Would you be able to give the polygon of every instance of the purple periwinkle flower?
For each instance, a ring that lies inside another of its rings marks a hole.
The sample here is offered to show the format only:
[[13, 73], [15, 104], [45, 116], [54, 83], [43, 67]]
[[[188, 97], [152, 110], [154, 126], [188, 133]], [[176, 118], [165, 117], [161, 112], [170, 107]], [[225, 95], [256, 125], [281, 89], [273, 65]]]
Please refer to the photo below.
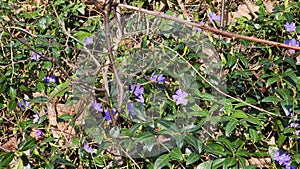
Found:
[[86, 45], [93, 44], [94, 38], [94, 36], [89, 36], [91, 37], [86, 37], [85, 39], [85, 43]]
[[144, 92], [144, 88], [142, 87], [138, 84], [136, 85], [132, 84], [131, 86], [130, 84], [130, 93], [134, 93], [135, 96], [139, 96]]
[[128, 103], [128, 109], [129, 113], [133, 116], [135, 115], [133, 108], [133, 103], [131, 102], [132, 103]]
[[289, 32], [295, 31], [296, 29], [295, 23], [293, 22], [290, 23], [286, 22], [285, 26], [284, 24], [285, 29]]
[[54, 76], [47, 76], [42, 79], [42, 80], [48, 83], [51, 82], [56, 82], [56, 77]]
[[42, 55], [42, 52], [38, 52], [38, 54], [33, 51], [31, 51], [31, 60], [36, 61], [40, 61], [40, 57], [42, 57], [39, 55]]
[[166, 79], [165, 76], [164, 78], [162, 74], [156, 75], [154, 71], [151, 75], [152, 76], [148, 79], [154, 81], [157, 83], [162, 82], [164, 83]]
[[34, 117], [33, 122], [33, 123], [37, 123], [38, 122], [40, 118], [38, 114], [34, 114], [33, 117]]
[[94, 149], [87, 144], [89, 143], [85, 143], [83, 148], [84, 148], [85, 151], [89, 153], [93, 153], [94, 151]]
[[[105, 110], [104, 112], [105, 114], [104, 118], [105, 120], [110, 122], [111, 124], [112, 122], [109, 110]], [[116, 113], [116, 109], [114, 108], [112, 108], [112, 114], [114, 115]]]
[[294, 122], [291, 122], [290, 125], [291, 128], [297, 128], [299, 124]]
[[[195, 28], [197, 32], [198, 31], [200, 33], [202, 33], [202, 29], [197, 27]], [[204, 24], [204, 22], [202, 21], [198, 23], [203, 26]]]
[[[288, 45], [295, 46], [299, 46], [299, 42], [294, 38], [293, 38], [289, 40], [286, 40], [284, 43]], [[292, 53], [295, 53], [295, 50], [291, 49], [288, 50]]]
[[277, 150], [274, 155], [274, 160], [276, 161], [281, 165], [288, 165], [291, 158], [292, 157], [284, 152], [280, 153], [280, 152], [281, 151]]
[[102, 108], [101, 104], [96, 101], [93, 102], [93, 107], [96, 111], [103, 112], [103, 108]]
[[219, 15], [215, 15], [217, 14], [214, 12], [208, 14], [209, 16], [212, 20], [213, 21], [217, 20], [218, 21], [222, 20], [221, 19]]
[[173, 100], [176, 101], [176, 105], [182, 104], [183, 105], [187, 105], [188, 100], [186, 99], [185, 99], [188, 95], [189, 94], [185, 92], [180, 89], [179, 88], [176, 92], [176, 94], [172, 96]]
[[296, 130], [295, 133], [296, 137], [297, 136], [300, 134], [300, 130]]
[[31, 103], [28, 101], [24, 99], [24, 104], [19, 100], [17, 100], [17, 102], [18, 106], [23, 110], [32, 108], [31, 107]]
[[286, 169], [296, 169], [296, 166], [291, 166], [291, 162], [290, 162], [286, 165]]
[[39, 129], [37, 130], [36, 131], [36, 137], [42, 137], [44, 135], [42, 131]]
[[141, 95], [140, 94], [136, 100], [135, 98], [136, 101], [142, 103], [144, 105], [145, 104], [144, 101], [144, 97]]

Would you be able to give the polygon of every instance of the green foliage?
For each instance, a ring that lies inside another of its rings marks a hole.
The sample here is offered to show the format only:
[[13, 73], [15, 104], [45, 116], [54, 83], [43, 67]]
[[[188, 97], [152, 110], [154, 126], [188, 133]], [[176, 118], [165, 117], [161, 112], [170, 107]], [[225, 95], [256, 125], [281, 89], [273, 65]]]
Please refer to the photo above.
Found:
[[[13, 168], [23, 168], [28, 165], [34, 168], [102, 168], [108, 166], [134, 168], [186, 168], [256, 168], [258, 164], [249, 163], [250, 158], [271, 158], [273, 163], [266, 167], [286, 167], [275, 159], [276, 151], [284, 152], [290, 155], [290, 165], [300, 166], [299, 141], [300, 92], [299, 79], [299, 52], [258, 43], [235, 39], [227, 40], [208, 34], [207, 38], [190, 28], [190, 36], [199, 38], [199, 42], [185, 36], [181, 29], [184, 25], [178, 24], [174, 26], [167, 20], [160, 20], [155, 16], [147, 16], [151, 26], [159, 22], [161, 31], [154, 34], [142, 32], [127, 39], [123, 39], [113, 48], [115, 55], [115, 64], [120, 71], [131, 66], [133, 55], [151, 58], [137, 61], [145, 61], [147, 66], [139, 69], [134, 82], [128, 78], [126, 82], [134, 84], [143, 84], [145, 104], [133, 103], [134, 117], [129, 111], [119, 112], [118, 126], [113, 126], [104, 116], [104, 112], [94, 112], [87, 105], [92, 105], [91, 100], [76, 97], [77, 80], [86, 80], [88, 85], [92, 83], [98, 90], [93, 93], [106, 111], [118, 106], [116, 96], [120, 93], [115, 85], [115, 76], [112, 67], [95, 73], [95, 60], [99, 61], [101, 67], [111, 66], [107, 53], [100, 53], [106, 50], [106, 45], [91, 50], [97, 58], [92, 62], [80, 60], [87, 46], [85, 41], [87, 37], [94, 37], [101, 45], [105, 40], [103, 18], [91, 5], [82, 1], [69, 1], [57, 0], [42, 4], [35, 2], [25, 2], [21, 4], [14, 0], [0, 3], [1, 50], [0, 55], [0, 134], [1, 138], [0, 167]], [[259, 8], [256, 19], [249, 20], [244, 17], [240, 18], [221, 29], [235, 33], [283, 43], [294, 38], [299, 42], [300, 25], [300, 2], [278, 2], [271, 13], [266, 10], [263, 1], [259, 0], [256, 4]], [[222, 72], [226, 83], [219, 85], [221, 90], [217, 90], [212, 85], [218, 76], [212, 76], [203, 68], [208, 67], [214, 68], [215, 64], [207, 64], [206, 55], [192, 49], [205, 50], [212, 46], [217, 50], [207, 51], [221, 57]], [[182, 17], [178, 12], [181, 8], [177, 1], [142, 1], [130, 1], [130, 5], [152, 10], [156, 9], [173, 16]], [[187, 98], [189, 105], [181, 108], [172, 97], [179, 88], [189, 93]], [[161, 83], [149, 82], [153, 70], [166, 77], [166, 82]], [[59, 115], [62, 111], [57, 107], [51, 109], [51, 104], [55, 106], [60, 105], [76, 106], [76, 116], [71, 108], [65, 108], [65, 114]], [[195, 20], [204, 20], [211, 27], [207, 14], [196, 11]], [[296, 24], [295, 31], [288, 32], [285, 27], [286, 22]], [[125, 96], [132, 100], [137, 99], [125, 86]], [[213, 7], [213, 0], [203, 2], [216, 12], [217, 7]], [[135, 150], [144, 158], [130, 157]], [[111, 149], [123, 145], [124, 152], [115, 151]], [[223, 96], [220, 91], [224, 92], [237, 100]], [[133, 12], [122, 8], [124, 15]], [[76, 69], [81, 66], [85, 68], [86, 73]], [[58, 124], [54, 124], [51, 113], [56, 115], [55, 119]], [[159, 151], [153, 157], [146, 154]], [[119, 159], [118, 152], [127, 158]], [[78, 124], [78, 120], [85, 121], [84, 125]], [[43, 136], [37, 136], [37, 131], [41, 131]], [[128, 27], [135, 26], [135, 19]], [[105, 83], [109, 84], [111, 88], [106, 89]], [[110, 15], [112, 23], [115, 14]], [[35, 55], [40, 60], [31, 59]], [[86, 112], [90, 115], [81, 118]], [[120, 143], [113, 147], [112, 142]], [[192, 46], [188, 46], [185, 42], [190, 42]], [[270, 116], [267, 111], [276, 114]], [[119, 138], [131, 138], [120, 141]], [[12, 147], [4, 143], [13, 143]], [[213, 23], [218, 27], [218, 20]], [[118, 38], [114, 33], [111, 38]], [[48, 79], [53, 76], [54, 82]], [[127, 111], [129, 106], [123, 105]]]

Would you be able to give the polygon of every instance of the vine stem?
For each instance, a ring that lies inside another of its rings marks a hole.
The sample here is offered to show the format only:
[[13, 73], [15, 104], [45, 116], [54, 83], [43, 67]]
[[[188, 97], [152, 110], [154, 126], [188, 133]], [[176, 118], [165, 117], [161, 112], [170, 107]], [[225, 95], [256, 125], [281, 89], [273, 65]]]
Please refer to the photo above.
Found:
[[109, 21], [109, 17], [111, 10], [111, 6], [113, 2], [110, 0], [109, 0], [107, 4], [105, 6], [104, 19], [105, 29], [105, 33], [107, 48], [110, 62], [117, 82], [119, 93], [118, 102], [118, 106], [116, 115], [114, 116], [111, 110], [109, 111], [113, 126], [115, 126], [117, 125], [116, 121], [118, 118], [118, 113], [120, 112], [122, 105], [124, 93], [123, 89], [123, 85], [120, 79], [115, 63], [114, 55], [113, 55], [111, 43], [110, 34]]
[[234, 38], [256, 42], [270, 45], [279, 47], [291, 49], [300, 51], [300, 47], [296, 46], [293, 46], [278, 42], [261, 39], [259, 38], [246, 36], [228, 32], [222, 30], [207, 26], [196, 23], [168, 15], [165, 14], [161, 12], [156, 11], [152, 11], [137, 7], [119, 3], [114, 2], [113, 5], [128, 9], [134, 10], [140, 12], [156, 16], [169, 20], [184, 24], [190, 26], [198, 27], [199, 28], [212, 32], [229, 37]]

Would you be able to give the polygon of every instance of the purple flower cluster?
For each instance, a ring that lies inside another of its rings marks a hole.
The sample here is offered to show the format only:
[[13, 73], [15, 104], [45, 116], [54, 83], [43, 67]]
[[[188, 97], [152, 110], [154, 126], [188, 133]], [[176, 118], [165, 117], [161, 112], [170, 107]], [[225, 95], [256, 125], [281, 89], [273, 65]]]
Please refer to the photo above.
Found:
[[285, 169], [296, 169], [296, 166], [291, 166], [291, 164], [290, 159], [291, 161], [291, 156], [288, 154], [284, 152], [279, 152], [281, 151], [277, 150], [274, 155], [274, 160], [278, 162], [280, 164], [278, 165], [283, 165], [287, 168]]
[[48, 83], [51, 82], [56, 82], [56, 77], [54, 76], [47, 76], [42, 79], [42, 80]]
[[288, 23], [287, 21], [285, 25], [284, 24], [285, 29], [289, 32], [292, 32], [296, 30], [296, 27], [294, 22]]
[[31, 107], [31, 103], [28, 101], [24, 99], [24, 102], [22, 102], [19, 100], [17, 100], [17, 103], [18, 105], [22, 110], [23, 111], [27, 109], [30, 109]]
[[34, 123], [38, 123], [38, 122], [40, 118], [38, 114], [34, 114], [33, 117], [34, 117], [33, 122]]
[[85, 40], [85, 44], [88, 45], [93, 44], [94, 40], [94, 36], [89, 36], [91, 37], [86, 37]]
[[144, 91], [144, 88], [139, 85], [141, 84], [134, 85], [136, 84], [132, 84], [131, 86], [130, 84], [130, 93], [133, 93], [137, 98], [135, 99], [136, 101], [141, 103], [144, 104], [145, 104], [144, 101], [145, 101], [143, 95], [142, 95]]
[[35, 53], [34, 51], [31, 51], [31, 58], [30, 56], [31, 60], [36, 61], [40, 61], [40, 58], [42, 54], [42, 52]]
[[173, 100], [176, 101], [176, 105], [182, 104], [183, 105], [187, 105], [188, 100], [186, 98], [188, 95], [189, 94], [185, 92], [180, 89], [179, 88], [176, 92], [176, 94], [172, 96]]
[[42, 131], [40, 129], [36, 130], [36, 134], [35, 132], [36, 136], [37, 137], [42, 137], [44, 135]]
[[[286, 24], [284, 26], [287, 31], [287, 32], [291, 32], [296, 31], [296, 26], [294, 22], [288, 23], [287, 21]], [[300, 46], [299, 40], [298, 42], [295, 38], [293, 38], [289, 40], [285, 40], [284, 43], [288, 45], [295, 46]], [[290, 54], [291, 53], [295, 53], [295, 50], [291, 49], [289, 49]]]
[[103, 112], [103, 109], [100, 103], [99, 103], [95, 100], [93, 103], [93, 107], [96, 111]]
[[[200, 33], [202, 33], [202, 29], [200, 28], [196, 28], [196, 32], [197, 31]], [[201, 22], [198, 23], [203, 26], [205, 24], [202, 20]]]
[[94, 151], [94, 149], [87, 144], [89, 143], [85, 143], [83, 148], [84, 148], [85, 151], [89, 153], [93, 153]]
[[300, 129], [299, 131], [298, 129], [299, 123], [297, 122], [298, 120], [298, 116], [293, 114], [294, 113], [290, 113], [291, 119], [291, 120], [288, 126], [286, 127], [293, 128], [295, 130], [295, 134], [297, 137], [298, 140], [299, 138]]
[[[105, 115], [104, 118], [105, 120], [110, 122], [111, 124], [112, 122], [109, 110], [104, 110]], [[117, 114], [116, 113], [116, 109], [114, 108], [111, 110], [113, 115]]]
[[[103, 113], [104, 111], [104, 119], [109, 122], [112, 123], [112, 121], [109, 110], [104, 110], [101, 105], [101, 104], [96, 101], [94, 101], [92, 105], [94, 110], [98, 111], [96, 112], [100, 112]], [[117, 110], [114, 108], [112, 108], [112, 111], [113, 115], [116, 114]]]
[[156, 75], [154, 71], [151, 75], [152, 76], [148, 79], [154, 81], [156, 82], [154, 83], [159, 83], [160, 82], [164, 83], [166, 80], [166, 79], [162, 74]]
[[[293, 38], [289, 40], [286, 40], [284, 43], [288, 45], [295, 46], [299, 46], [300, 43], [294, 38]], [[289, 49], [290, 53], [295, 53], [295, 50], [291, 49]]]
[[217, 16], [215, 12], [213, 12], [208, 14], [212, 21], [220, 21], [221, 19], [221, 18], [218, 14]]

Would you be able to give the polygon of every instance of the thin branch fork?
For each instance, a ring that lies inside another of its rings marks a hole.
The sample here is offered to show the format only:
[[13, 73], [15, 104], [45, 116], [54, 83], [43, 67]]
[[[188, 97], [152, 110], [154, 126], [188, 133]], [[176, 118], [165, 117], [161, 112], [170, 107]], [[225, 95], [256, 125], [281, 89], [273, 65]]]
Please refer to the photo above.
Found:
[[156, 16], [169, 20], [184, 24], [190, 26], [198, 27], [199, 28], [212, 32], [229, 37], [234, 38], [256, 42], [270, 45], [279, 47], [291, 49], [300, 51], [300, 47], [296, 46], [293, 46], [282, 43], [266, 40], [254, 37], [251, 37], [237, 34], [228, 32], [222, 30], [207, 26], [201, 25], [200, 24], [185, 20], [181, 19], [180, 18], [167, 15], [161, 12], [147, 10], [142, 8], [140, 8], [133, 6], [128, 5], [119, 3], [113, 3], [114, 6], [118, 6], [124, 8], [133, 10], [144, 13]]

